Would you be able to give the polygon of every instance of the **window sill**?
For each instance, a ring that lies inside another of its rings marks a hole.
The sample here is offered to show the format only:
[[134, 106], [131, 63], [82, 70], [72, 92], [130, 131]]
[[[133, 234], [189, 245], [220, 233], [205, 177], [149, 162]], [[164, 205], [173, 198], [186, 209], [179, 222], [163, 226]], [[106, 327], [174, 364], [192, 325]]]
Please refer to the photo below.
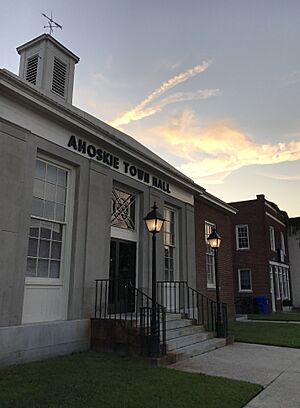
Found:
[[239, 293], [253, 293], [253, 290], [239, 290]]

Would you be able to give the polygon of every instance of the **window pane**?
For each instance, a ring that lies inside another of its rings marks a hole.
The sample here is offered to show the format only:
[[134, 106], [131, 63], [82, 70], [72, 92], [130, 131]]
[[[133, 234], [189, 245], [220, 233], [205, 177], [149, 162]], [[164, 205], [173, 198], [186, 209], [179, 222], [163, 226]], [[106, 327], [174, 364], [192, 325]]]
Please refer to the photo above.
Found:
[[56, 204], [56, 210], [55, 219], [58, 221], [64, 221], [65, 217], [65, 206], [61, 204]]
[[248, 270], [240, 270], [240, 284], [241, 290], [251, 290], [251, 284], [250, 275], [250, 271]]
[[58, 261], [51, 261], [50, 264], [50, 278], [59, 278], [60, 273], [60, 262]]
[[51, 237], [51, 228], [52, 224], [47, 222], [41, 222], [41, 230], [40, 234], [41, 238], [45, 238], [50, 239]]
[[35, 177], [36, 177], [43, 180], [45, 179], [46, 169], [46, 163], [39, 160], [36, 161]]
[[36, 179], [34, 181], [34, 187], [33, 194], [34, 196], [39, 198], [44, 199], [44, 181], [43, 181]]
[[30, 238], [29, 241], [28, 252], [28, 256], [36, 257], [37, 256], [38, 240], [39, 239]]
[[47, 164], [46, 181], [47, 181], [53, 184], [56, 184], [57, 180], [57, 168], [55, 166], [48, 164]]
[[44, 205], [43, 200], [42, 200], [38, 198], [33, 197], [32, 200], [32, 215], [40, 217], [43, 217], [43, 207]]
[[66, 196], [66, 189], [62, 187], [57, 186], [57, 189], [56, 202], [60, 203], [65, 204]]
[[52, 240], [61, 241], [62, 241], [62, 226], [57, 224], [53, 224], [52, 236]]
[[38, 262], [37, 276], [40, 277], [48, 277], [48, 270], [49, 260], [47, 260], [39, 259]]
[[67, 172], [64, 170], [58, 168], [57, 179], [57, 184], [59, 184], [61, 186], [66, 187], [67, 183]]
[[51, 253], [51, 258], [54, 259], [60, 259], [61, 255], [61, 243], [59, 242], [52, 242]]
[[39, 257], [44, 258], [49, 258], [50, 245], [50, 241], [46, 240], [40, 240], [39, 255]]
[[36, 276], [36, 259], [27, 258], [27, 263], [26, 276], [30, 276], [32, 277]]
[[46, 201], [45, 200], [44, 217], [44, 218], [53, 219], [54, 219], [54, 212], [55, 204], [54, 202]]
[[39, 235], [39, 225], [40, 221], [33, 219], [31, 221], [30, 231], [29, 235], [31, 236], [29, 237], [38, 237]]
[[56, 190], [55, 185], [48, 183], [46, 183], [45, 187], [45, 199], [49, 201], [55, 201], [55, 196]]

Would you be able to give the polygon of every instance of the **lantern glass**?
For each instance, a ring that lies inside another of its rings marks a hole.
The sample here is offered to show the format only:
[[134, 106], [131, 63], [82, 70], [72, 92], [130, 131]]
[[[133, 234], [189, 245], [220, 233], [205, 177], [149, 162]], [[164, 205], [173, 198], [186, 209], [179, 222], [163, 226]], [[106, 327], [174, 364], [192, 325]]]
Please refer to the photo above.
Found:
[[148, 231], [155, 234], [160, 232], [163, 226], [164, 220], [164, 219], [161, 214], [157, 211], [157, 207], [155, 202], [152, 210], [152, 211], [148, 213], [146, 217], [144, 218]]
[[212, 248], [219, 248], [221, 244], [221, 236], [217, 233], [215, 229], [213, 229], [211, 234], [208, 236], [207, 240], [209, 244]]

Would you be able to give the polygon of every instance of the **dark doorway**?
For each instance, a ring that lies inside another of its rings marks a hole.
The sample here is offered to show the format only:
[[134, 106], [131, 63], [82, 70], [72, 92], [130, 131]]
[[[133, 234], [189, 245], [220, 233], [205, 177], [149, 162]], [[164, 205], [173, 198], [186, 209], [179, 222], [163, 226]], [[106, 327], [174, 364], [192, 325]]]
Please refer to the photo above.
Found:
[[109, 292], [109, 302], [111, 313], [122, 313], [133, 312], [135, 308], [135, 291], [134, 291], [136, 279], [136, 242], [126, 241], [116, 239], [112, 239], [110, 249], [110, 278], [111, 280]]

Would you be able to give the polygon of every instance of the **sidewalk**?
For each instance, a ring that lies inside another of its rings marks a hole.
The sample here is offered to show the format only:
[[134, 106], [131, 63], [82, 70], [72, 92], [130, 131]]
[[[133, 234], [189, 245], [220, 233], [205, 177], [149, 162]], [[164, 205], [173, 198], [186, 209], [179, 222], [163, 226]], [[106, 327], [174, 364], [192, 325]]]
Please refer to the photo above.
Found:
[[296, 349], [243, 343], [235, 343], [233, 344], [213, 351], [169, 366], [171, 368], [189, 372], [202, 373], [215, 376], [220, 376], [260, 384], [265, 388], [262, 392], [245, 406], [245, 408], [300, 408], [300, 349]]

